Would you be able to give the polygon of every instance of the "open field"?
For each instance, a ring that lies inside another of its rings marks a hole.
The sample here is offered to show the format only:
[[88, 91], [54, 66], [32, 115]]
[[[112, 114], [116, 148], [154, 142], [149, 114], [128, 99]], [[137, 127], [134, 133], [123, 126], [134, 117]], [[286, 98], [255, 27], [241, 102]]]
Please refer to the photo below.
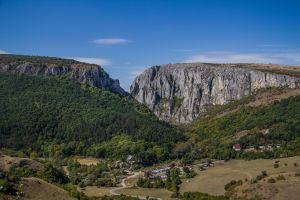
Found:
[[172, 192], [169, 191], [165, 189], [149, 188], [125, 188], [127, 189], [122, 189], [118, 190], [118, 193], [126, 195], [135, 196], [146, 197], [146, 196], [158, 198], [165, 200], [167, 200], [171, 199]]
[[81, 157], [77, 156], [73, 158], [82, 165], [86, 165], [88, 166], [92, 165], [96, 165], [102, 162], [102, 160], [97, 158], [89, 157]]
[[98, 197], [106, 195], [108, 195], [109, 197], [110, 193], [110, 189], [111, 189], [113, 188], [105, 187], [89, 186], [82, 188], [79, 187], [76, 189], [80, 192], [82, 192], [89, 197]]
[[37, 178], [24, 178], [23, 180], [23, 184], [21, 188], [21, 190], [24, 194], [24, 198], [23, 196], [22, 199], [27, 200], [49, 200], [47, 199], [56, 200], [70, 200], [75, 199], [69, 196], [68, 192], [54, 185]]
[[[198, 174], [195, 178], [191, 179], [185, 179], [181, 185], [180, 191], [182, 192], [194, 191], [212, 194], [215, 195], [222, 195], [225, 193], [224, 186], [226, 184], [232, 180], [243, 180], [246, 178], [249, 180], [254, 178], [264, 170], [270, 175], [274, 174], [295, 172], [300, 169], [300, 157], [296, 155], [296, 157], [276, 159], [272, 160], [266, 159], [261, 159], [249, 161], [239, 160], [233, 160], [223, 163], [217, 163], [215, 167], [210, 168], [205, 171], [200, 171], [196, 165], [195, 169]], [[279, 160], [279, 167], [275, 169], [274, 164], [276, 160]], [[298, 165], [296, 168], [293, 163], [297, 163]], [[286, 162], [287, 166], [284, 166]]]

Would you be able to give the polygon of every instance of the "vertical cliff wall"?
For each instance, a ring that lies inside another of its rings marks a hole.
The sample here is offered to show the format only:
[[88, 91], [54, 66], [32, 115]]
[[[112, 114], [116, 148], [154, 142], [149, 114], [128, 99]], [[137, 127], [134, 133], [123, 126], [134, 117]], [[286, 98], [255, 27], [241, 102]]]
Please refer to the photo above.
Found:
[[130, 89], [130, 93], [135, 99], [149, 107], [159, 118], [169, 122], [180, 123], [188, 123], [194, 120], [202, 113], [206, 111], [207, 106], [216, 105], [222, 105], [232, 101], [240, 99], [259, 89], [270, 87], [282, 87], [295, 88], [300, 86], [300, 77], [289, 75], [279, 72], [274, 73], [275, 69], [268, 69], [264, 67], [243, 64], [231, 65], [214, 64], [196, 63], [194, 64], [178, 64], [158, 66], [151, 67], [145, 71], [135, 79]]

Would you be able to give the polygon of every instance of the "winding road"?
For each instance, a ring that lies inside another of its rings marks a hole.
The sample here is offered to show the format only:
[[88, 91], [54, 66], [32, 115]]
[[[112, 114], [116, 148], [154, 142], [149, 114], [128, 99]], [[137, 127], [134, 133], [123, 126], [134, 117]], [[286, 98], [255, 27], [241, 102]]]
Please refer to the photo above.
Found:
[[[122, 193], [117, 193], [118, 190], [129, 188], [130, 186], [126, 184], [126, 181], [132, 178], [135, 178], [143, 174], [142, 173], [141, 171], [137, 172], [134, 172], [134, 174], [127, 177], [121, 180], [121, 187], [114, 188], [110, 190], [110, 194], [113, 195], [119, 195]], [[128, 195], [126, 196], [137, 197], [140, 199], [147, 199], [147, 197], [146, 196], [134, 195]], [[162, 200], [161, 198], [153, 197], [149, 197], [148, 195], [148, 198], [153, 198], [158, 200]]]

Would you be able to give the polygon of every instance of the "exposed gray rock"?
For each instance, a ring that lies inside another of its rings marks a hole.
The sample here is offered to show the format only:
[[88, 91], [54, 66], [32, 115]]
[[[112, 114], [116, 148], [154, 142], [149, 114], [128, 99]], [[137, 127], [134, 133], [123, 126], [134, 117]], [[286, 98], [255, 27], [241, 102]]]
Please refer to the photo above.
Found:
[[155, 66], [150, 68], [145, 71], [135, 79], [130, 89], [130, 93], [135, 99], [149, 107], [160, 119], [175, 123], [189, 123], [198, 117], [201, 113], [205, 112], [208, 106], [215, 105], [222, 105], [232, 101], [240, 99], [250, 94], [259, 89], [271, 87], [284, 87], [295, 88], [300, 86], [300, 78], [295, 76], [291, 76], [283, 74], [273, 73], [270, 69], [266, 70], [257, 70], [258, 66], [251, 67], [247, 64], [227, 64], [229, 65], [219, 64], [192, 63], [194, 64], [172, 64], [160, 66]]
[[55, 76], [62, 76], [78, 82], [83, 83], [96, 87], [103, 88], [125, 95], [127, 94], [119, 84], [119, 80], [115, 80], [109, 77], [109, 76], [100, 66], [96, 65], [67, 60], [66, 65], [60, 64], [46, 63], [40, 62], [40, 63], [24, 61], [11, 62], [7, 63], [0, 63], [0, 72], [17, 73], [22, 73], [34, 75]]

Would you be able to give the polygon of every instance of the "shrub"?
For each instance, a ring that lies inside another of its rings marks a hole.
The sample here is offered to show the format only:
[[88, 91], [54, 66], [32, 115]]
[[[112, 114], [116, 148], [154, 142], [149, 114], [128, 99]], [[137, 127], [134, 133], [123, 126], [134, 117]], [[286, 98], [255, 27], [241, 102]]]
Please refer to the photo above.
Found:
[[269, 178], [271, 179], [268, 179], [268, 183], [275, 183], [277, 181], [273, 178]]
[[227, 191], [231, 190], [240, 185], [242, 185], [242, 180], [236, 181], [237, 180], [233, 180], [231, 181], [224, 186], [224, 189]]
[[274, 168], [278, 168], [279, 166], [278, 162], [277, 164], [276, 162], [274, 165]]
[[286, 180], [284, 176], [282, 175], [280, 175], [275, 179], [280, 180]]
[[251, 182], [251, 184], [253, 184], [257, 183], [257, 180], [256, 179], [252, 179]]
[[6, 194], [10, 194], [14, 193], [14, 189], [12, 184], [7, 181], [6, 179], [0, 179], [0, 195], [1, 193]]
[[267, 172], [266, 171], [262, 171], [261, 174], [256, 177], [256, 178], [257, 181], [261, 180], [266, 177], [267, 177]]
[[45, 170], [40, 174], [38, 175], [42, 178], [51, 183], [55, 182], [57, 183], [64, 184], [69, 182], [69, 180], [64, 173], [53, 166], [54, 165], [49, 164], [45, 166]]

